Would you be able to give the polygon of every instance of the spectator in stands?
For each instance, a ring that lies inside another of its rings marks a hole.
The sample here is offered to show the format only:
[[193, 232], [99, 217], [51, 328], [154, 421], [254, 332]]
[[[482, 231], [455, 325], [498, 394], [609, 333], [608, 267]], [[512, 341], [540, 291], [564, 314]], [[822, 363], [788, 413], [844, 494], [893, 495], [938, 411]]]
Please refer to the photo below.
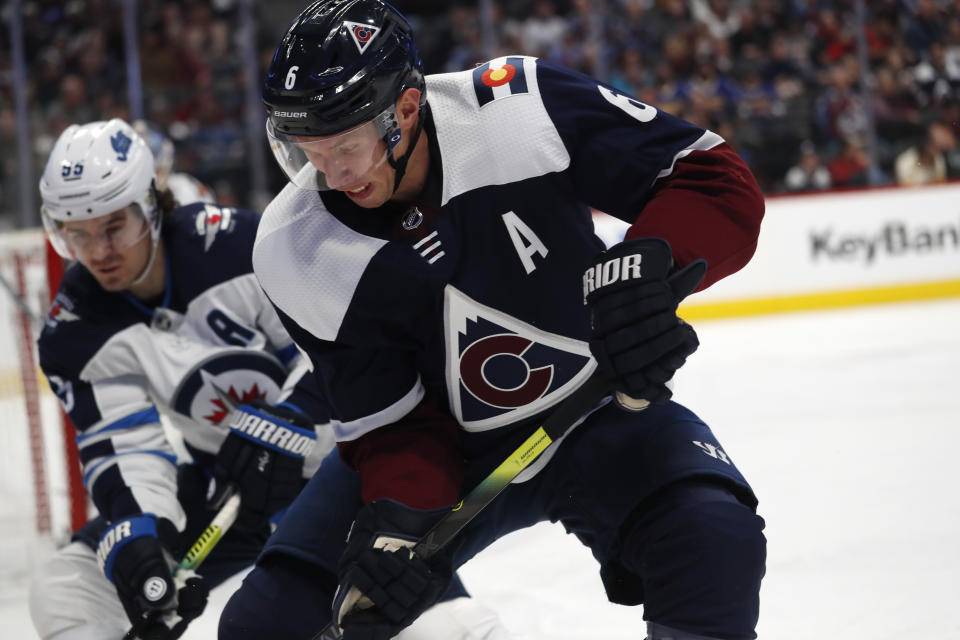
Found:
[[822, 190], [830, 189], [832, 185], [830, 173], [822, 161], [812, 141], [802, 142], [799, 161], [787, 171], [784, 181], [785, 188], [791, 192]]
[[905, 38], [908, 45], [915, 50], [920, 51], [928, 49], [933, 43], [941, 41], [945, 34], [943, 16], [933, 0], [917, 0], [915, 4], [915, 15], [907, 20], [907, 25], [905, 31]]
[[547, 57], [553, 44], [564, 40], [567, 24], [563, 17], [557, 15], [556, 4], [551, 0], [537, 0], [533, 6], [533, 14], [523, 23], [523, 41], [526, 48], [526, 53], [540, 57]]
[[869, 185], [870, 162], [861, 141], [853, 136], [846, 140], [840, 153], [829, 162], [828, 167], [832, 184], [836, 187], [861, 187]]
[[[484, 39], [477, 0], [412, 0], [400, 3], [422, 35], [421, 53], [428, 72], [463, 70], [498, 54], [533, 54], [599, 77], [633, 95], [644, 96], [666, 112], [688, 117], [715, 130], [734, 130], [745, 143], [739, 147], [766, 189], [785, 188], [788, 157], [778, 151], [811, 137], [826, 158], [840, 156], [848, 136], [865, 139], [873, 110], [877, 155], [873, 162], [892, 178], [904, 141], [925, 136], [925, 121], [960, 122], [960, 3], [956, 0], [873, 0], [865, 3], [868, 68], [858, 68], [855, 21], [851, 2], [750, 0], [494, 0], [493, 42]], [[184, 130], [176, 140], [186, 159], [193, 158], [192, 173], [215, 186], [226, 180], [242, 205], [247, 206], [249, 155], [246, 147], [242, 58], [238, 53], [238, 3], [218, 0], [140, 0], [138, 8], [144, 116], [171, 130]], [[122, 14], [110, 0], [63, 2], [25, 0], [21, 10], [37, 171], [50, 151], [50, 146], [69, 122], [128, 117]], [[16, 144], [0, 147], [3, 184], [16, 184]], [[716, 84], [726, 77], [742, 82], [743, 101], [728, 97]], [[960, 151], [947, 152], [947, 177], [960, 174]], [[0, 77], [8, 72], [6, 30], [0, 32]], [[275, 41], [268, 29], [285, 27], [258, 21], [262, 41]], [[0, 107], [12, 105], [11, 88], [0, 83]], [[716, 93], [727, 96], [725, 108], [717, 109]], [[875, 91], [862, 96], [861, 77]], [[272, 46], [260, 62], [264, 70], [273, 54]], [[714, 67], [705, 73], [704, 58]]]
[[713, 38], [726, 40], [740, 29], [741, 14], [733, 9], [729, 0], [691, 0], [690, 4], [693, 16], [696, 21], [705, 25], [708, 31]]
[[914, 68], [921, 104], [925, 106], [939, 106], [944, 102], [960, 95], [960, 69], [948, 68], [946, 54], [946, 48], [942, 42], [937, 41], [931, 44], [924, 59]]
[[895, 163], [895, 175], [897, 183], [903, 185], [918, 185], [945, 181], [947, 177], [947, 166], [945, 153], [955, 150], [957, 146], [956, 136], [949, 126], [940, 122], [934, 122], [929, 125], [926, 136], [919, 144], [909, 147], [897, 156]]

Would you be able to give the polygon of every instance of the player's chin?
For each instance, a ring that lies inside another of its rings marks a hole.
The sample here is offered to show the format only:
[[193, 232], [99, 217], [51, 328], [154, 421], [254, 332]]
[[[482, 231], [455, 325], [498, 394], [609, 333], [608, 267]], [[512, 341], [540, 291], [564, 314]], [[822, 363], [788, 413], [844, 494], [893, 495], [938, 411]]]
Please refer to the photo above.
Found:
[[105, 291], [112, 292], [120, 292], [125, 290], [132, 284], [133, 278], [127, 274], [121, 273], [111, 273], [109, 274], [96, 274], [97, 281]]
[[345, 195], [356, 205], [366, 208], [374, 208], [382, 205], [384, 201], [375, 181], [367, 183], [342, 190]]

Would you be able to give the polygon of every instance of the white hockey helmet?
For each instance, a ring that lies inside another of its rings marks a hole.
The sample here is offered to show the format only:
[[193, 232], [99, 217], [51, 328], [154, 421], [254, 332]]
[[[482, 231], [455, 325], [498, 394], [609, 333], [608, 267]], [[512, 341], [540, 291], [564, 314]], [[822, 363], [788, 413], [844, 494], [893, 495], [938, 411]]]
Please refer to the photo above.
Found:
[[[39, 185], [42, 198], [41, 218], [52, 244], [59, 254], [67, 258], [77, 258], [60, 231], [61, 223], [98, 218], [132, 205], [145, 220], [155, 247], [159, 237], [162, 215], [157, 205], [155, 189], [155, 165], [153, 155], [146, 143], [127, 122], [115, 119], [70, 126], [60, 135], [49, 157]], [[142, 232], [133, 242], [144, 237]]]

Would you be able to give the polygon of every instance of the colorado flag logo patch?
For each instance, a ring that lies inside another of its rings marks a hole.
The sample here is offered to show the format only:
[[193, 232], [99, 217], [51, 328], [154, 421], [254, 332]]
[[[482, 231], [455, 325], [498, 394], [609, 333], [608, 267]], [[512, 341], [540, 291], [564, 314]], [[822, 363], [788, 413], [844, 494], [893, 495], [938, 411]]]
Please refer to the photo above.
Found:
[[477, 67], [473, 72], [473, 82], [480, 108], [495, 100], [513, 95], [529, 92], [524, 67], [524, 57], [508, 57], [493, 60]]
[[457, 420], [467, 431], [482, 431], [505, 425], [539, 412], [557, 403], [581, 384], [595, 369], [596, 365], [585, 342], [546, 332], [473, 300], [449, 284], [445, 296], [445, 337], [447, 357], [447, 384], [451, 407]]

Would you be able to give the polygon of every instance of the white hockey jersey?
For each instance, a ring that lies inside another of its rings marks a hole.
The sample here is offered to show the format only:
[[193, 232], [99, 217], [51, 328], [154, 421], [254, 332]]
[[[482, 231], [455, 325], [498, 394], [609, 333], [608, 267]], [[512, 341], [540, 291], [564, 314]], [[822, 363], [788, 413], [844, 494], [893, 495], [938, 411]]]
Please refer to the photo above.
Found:
[[[228, 412], [216, 389], [226, 391], [240, 402], [259, 397], [273, 403], [284, 400], [324, 424], [328, 418], [313, 392], [302, 356], [284, 329], [252, 272], [251, 253], [260, 215], [253, 212], [199, 203], [177, 209], [165, 226], [166, 288], [160, 305], [151, 308], [126, 293], [107, 293], [80, 263], [67, 270], [38, 342], [41, 367], [75, 426], [86, 485], [100, 513], [110, 521], [145, 512], [169, 519], [182, 529], [185, 517], [176, 497], [176, 456], [159, 420], [162, 412], [178, 430], [195, 462], [212, 468], [213, 457], [226, 437], [227, 427], [219, 424]], [[305, 474], [311, 474], [333, 445], [330, 428], [318, 428], [318, 443], [305, 465]]]

